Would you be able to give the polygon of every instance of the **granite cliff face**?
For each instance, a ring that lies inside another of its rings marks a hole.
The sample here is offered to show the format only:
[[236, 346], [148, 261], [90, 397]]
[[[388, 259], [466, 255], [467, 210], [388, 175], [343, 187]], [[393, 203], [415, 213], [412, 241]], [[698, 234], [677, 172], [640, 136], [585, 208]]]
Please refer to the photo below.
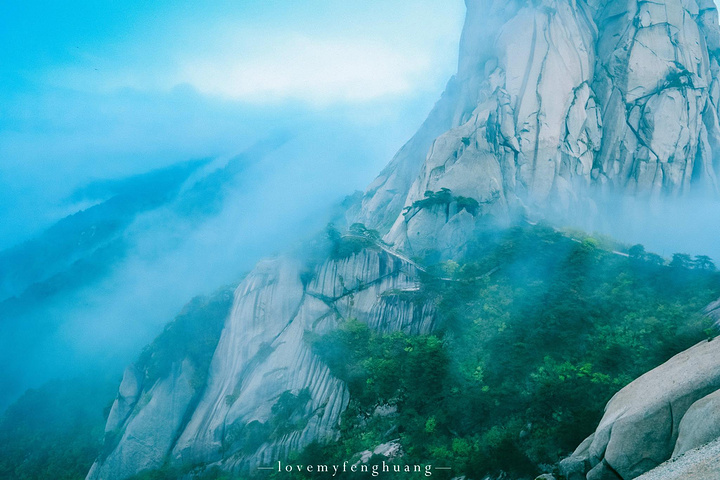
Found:
[[[468, 0], [458, 72], [423, 126], [367, 190], [355, 220], [380, 231], [390, 248], [381, 243], [343, 258], [330, 258], [309, 270], [291, 257], [262, 262], [237, 288], [233, 304], [204, 385], [193, 385], [193, 365], [179, 362], [168, 376], [147, 385], [144, 372], [128, 368], [105, 430], [113, 434], [105, 455], [94, 464], [88, 479], [121, 479], [161, 465], [216, 465], [231, 471], [244, 471], [268, 463], [316, 440], [331, 440], [348, 399], [347, 389], [312, 352], [302, 338], [306, 332], [325, 333], [344, 318], [358, 318], [376, 329], [428, 333], [434, 326], [433, 306], [406, 300], [415, 287], [420, 268], [404, 256], [438, 249], [446, 258], [460, 254], [466, 239], [486, 222], [508, 221], [517, 216], [588, 214], [606, 210], [609, 200], [624, 197], [657, 199], [695, 194], [716, 195], [720, 136], [718, 117], [720, 29], [713, 0], [619, 1], [571, 0], [500, 1]], [[254, 443], [247, 439], [273, 422], [274, 407], [289, 394], [293, 400], [292, 425], [280, 434], [267, 435]], [[593, 456], [580, 459], [583, 468], [609, 462], [613, 443], [603, 429], [592, 442]], [[711, 391], [690, 397], [678, 391], [686, 418], [696, 418], [705, 406], [693, 403]], [[668, 441], [652, 464], [697, 442], [688, 439]], [[672, 414], [671, 424], [680, 423], [672, 399], [657, 407], [658, 418]], [[624, 422], [620, 412], [607, 423]]]
[[[194, 367], [187, 362], [176, 364], [170, 375], [150, 384], [144, 381], [145, 373], [130, 366], [125, 373], [118, 396], [111, 409], [106, 429], [116, 440], [105, 457], [96, 462], [89, 474], [88, 479], [122, 479], [143, 470], [161, 467], [167, 461], [180, 465], [218, 465], [231, 471], [244, 471], [274, 462], [320, 438], [333, 439], [340, 416], [349, 399], [347, 389], [311, 351], [304, 337], [307, 331], [320, 334], [334, 328], [341, 319], [356, 318], [381, 331], [401, 330], [414, 334], [428, 333], [433, 327], [433, 306], [416, 302], [403, 293], [415, 291], [418, 272], [415, 266], [402, 257], [379, 248], [361, 251], [346, 258], [330, 259], [308, 271], [297, 259], [285, 258], [261, 262], [237, 288], [232, 311], [227, 320], [204, 385], [193, 385]], [[265, 438], [252, 448], [247, 445], [248, 432], [262, 432], [264, 427], [272, 423], [276, 405], [283, 394], [295, 400], [292, 415], [298, 422], [282, 433]]]
[[[539, 2], [470, 2], [461, 45], [459, 70], [454, 82], [451, 128], [434, 141], [407, 194], [392, 185], [398, 196], [406, 195], [403, 213], [394, 209], [395, 221], [387, 240], [404, 250], [420, 252], [427, 248], [427, 237], [437, 231], [437, 217], [447, 216], [441, 209], [418, 216], [414, 205], [420, 205], [427, 193], [449, 188], [454, 197], [474, 198], [479, 207], [469, 215], [458, 213], [440, 221], [451, 230], [470, 230], [489, 216], [501, 222], [518, 214], [567, 218], [608, 212], [622, 197], [656, 200], [692, 195], [716, 195], [720, 130], [718, 126], [718, 59], [719, 35], [717, 13], [713, 1], [545, 1]], [[372, 189], [365, 197], [366, 219], [384, 219], [385, 211], [378, 213], [377, 200], [388, 192]]]

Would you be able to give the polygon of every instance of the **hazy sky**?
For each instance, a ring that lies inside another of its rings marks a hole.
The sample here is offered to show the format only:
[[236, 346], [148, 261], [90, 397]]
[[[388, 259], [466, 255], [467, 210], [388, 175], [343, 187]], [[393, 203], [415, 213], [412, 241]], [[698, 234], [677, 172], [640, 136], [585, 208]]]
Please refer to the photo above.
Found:
[[217, 217], [201, 224], [175, 218], [171, 207], [137, 217], [131, 227], [133, 243], [125, 259], [98, 283], [68, 294], [47, 310], [53, 326], [41, 335], [19, 329], [18, 337], [2, 332], [16, 351], [12, 396], [51, 377], [78, 370], [83, 364], [124, 366], [191, 297], [238, 279], [258, 258], [282, 249], [305, 229], [322, 230], [317, 223], [332, 203], [357, 189], [364, 189], [422, 122], [456, 69], [458, 44], [465, 12], [463, 0], [307, 0], [303, 1], [241, 0], [228, 1], [148, 0], [39, 2], [31, 0], [4, 0], [0, 14], [0, 250], [30, 237], [60, 218], [89, 206], [72, 193], [93, 180], [125, 177], [183, 161], [209, 157], [220, 163], [261, 140], [284, 138], [269, 154], [244, 168], [242, 181]]
[[277, 129], [300, 135], [316, 135], [319, 145], [326, 143], [321, 134], [333, 126], [332, 140], [357, 142], [357, 155], [349, 159], [332, 150], [324, 152], [336, 161], [322, 163], [342, 171], [344, 162], [362, 162], [368, 166], [340, 187], [347, 189], [363, 188], [422, 121], [455, 69], [457, 44], [464, 14], [463, 0], [372, 0], [352, 2], [334, 0], [278, 1], [260, 0], [199, 2], [184, 0], [146, 2], [140, 0], [43, 2], [6, 0], [0, 22], [0, 186], [0, 248], [28, 236], [55, 219], [81, 207], [65, 201], [73, 189], [96, 178], [125, 176], [191, 158], [232, 154]]

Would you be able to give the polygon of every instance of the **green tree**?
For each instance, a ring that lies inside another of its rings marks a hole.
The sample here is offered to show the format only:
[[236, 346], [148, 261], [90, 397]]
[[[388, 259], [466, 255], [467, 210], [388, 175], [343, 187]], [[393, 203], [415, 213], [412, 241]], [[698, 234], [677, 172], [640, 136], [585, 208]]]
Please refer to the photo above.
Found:
[[715, 271], [716, 267], [714, 263], [710, 257], [705, 255], [699, 255], [695, 257], [694, 262], [694, 267], [700, 270], [711, 271]]
[[688, 269], [693, 267], [693, 262], [691, 256], [687, 254], [675, 253], [672, 258], [670, 265], [670, 267]]
[[637, 245], [632, 246], [628, 251], [630, 258], [637, 259], [644, 259], [644, 258], [646, 254], [645, 248], [644, 246], [640, 244], [635, 244]]

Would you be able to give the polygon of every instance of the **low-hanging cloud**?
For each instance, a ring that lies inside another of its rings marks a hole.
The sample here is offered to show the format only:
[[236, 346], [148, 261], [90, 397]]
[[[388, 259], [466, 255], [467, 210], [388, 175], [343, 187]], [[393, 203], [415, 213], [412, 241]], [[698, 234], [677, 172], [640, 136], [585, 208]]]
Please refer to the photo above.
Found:
[[92, 205], [93, 199], [76, 198], [72, 193], [92, 182], [125, 178], [193, 159], [228, 158], [264, 138], [288, 131], [292, 140], [242, 172], [244, 180], [211, 219], [183, 218], [170, 206], [138, 215], [128, 232], [130, 249], [102, 278], [49, 302], [27, 318], [5, 319], [1, 336], [4, 341], [1, 406], [23, 390], [54, 376], [71, 375], [89, 365], [125, 365], [193, 295], [211, 292], [222, 284], [235, 282], [260, 257], [283, 249], [326, 221], [327, 207], [355, 189], [363, 189], [420, 124], [454, 70], [464, 2], [369, 1], [362, 4], [316, 0], [305, 2], [220, 2], [209, 4], [174, 2], [171, 6], [144, 2], [82, 7], [73, 0], [58, 9], [49, 5], [37, 23], [38, 8], [21, 4], [2, 20], [0, 60], [10, 75], [0, 75], [0, 226], [0, 250], [29, 239], [59, 219]]
[[99, 93], [108, 93], [128, 88], [143, 92], [166, 92], [185, 85], [203, 94], [257, 104], [296, 101], [312, 107], [371, 101], [384, 96], [410, 96], [442, 87], [455, 68], [457, 41], [464, 13], [462, 1], [443, 2], [425, 0], [419, 4], [405, 0], [390, 2], [369, 1], [360, 8], [346, 3], [315, 0], [316, 8], [310, 16], [311, 6], [281, 2], [258, 9], [251, 5], [228, 5], [218, 17], [211, 17], [211, 7], [197, 8], [198, 19], [192, 23], [182, 16], [157, 15], [151, 23], [141, 22], [121, 40], [78, 49], [74, 61], [55, 65], [40, 76], [40, 81], [61, 88], [81, 89]]
[[196, 58], [185, 61], [178, 74], [176, 84], [188, 83], [202, 93], [257, 103], [277, 102], [289, 99], [304, 101], [316, 105], [344, 102], [361, 102], [375, 99], [387, 95], [404, 95], [423, 87], [423, 76], [429, 75], [434, 63], [426, 52], [407, 52], [382, 43], [376, 43], [361, 39], [354, 40], [313, 38], [302, 35], [269, 38], [263, 44], [267, 50], [243, 55], [242, 51], [212, 58]]
[[[51, 24], [27, 22], [39, 14], [34, 7], [22, 4], [3, 20], [0, 41], [8, 47], [0, 56], [8, 75], [0, 75], [0, 102], [3, 106], [0, 128], [0, 249], [23, 240], [83, 206], [64, 202], [74, 188], [94, 180], [136, 174], [184, 160], [239, 152], [269, 132], [323, 122], [348, 126], [346, 138], [357, 137], [358, 148], [379, 152], [373, 143], [386, 144], [388, 132], [397, 132], [391, 142], [398, 146], [398, 138], [407, 139], [436, 100], [456, 65], [458, 40], [464, 12], [463, 1], [441, 2], [436, 0], [383, 2], [371, 0], [362, 5], [324, 0], [310, 0], [306, 3], [220, 2], [216, 4], [128, 5], [119, 9], [133, 13], [132, 22], [121, 21], [117, 6], [77, 8], [93, 20], [66, 15], [73, 7], [73, 0], [65, 8], [47, 10], [63, 21]], [[383, 149], [375, 164], [377, 172], [393, 154]]]

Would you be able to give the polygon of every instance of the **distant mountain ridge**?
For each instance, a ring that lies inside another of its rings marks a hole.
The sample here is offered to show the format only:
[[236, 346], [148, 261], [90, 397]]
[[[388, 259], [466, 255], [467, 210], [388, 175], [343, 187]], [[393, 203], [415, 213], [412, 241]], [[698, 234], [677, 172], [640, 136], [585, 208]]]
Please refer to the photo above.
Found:
[[[244, 182], [243, 173], [284, 142], [280, 137], [257, 144], [241, 154], [214, 165], [210, 159], [188, 161], [126, 178], [96, 181], [76, 191], [69, 200], [91, 203], [89, 207], [61, 219], [46, 230], [30, 240], [0, 252], [0, 325], [4, 334], [0, 337], [0, 360], [5, 368], [4, 382], [0, 394], [0, 409], [27, 387], [28, 354], [37, 363], [47, 362], [56, 353], [47, 351], [47, 339], [66, 326], [72, 319], [73, 303], [82, 301], [83, 292], [97, 288], [135, 255], [139, 242], [148, 242], [147, 229], [139, 225], [138, 221], [164, 211], [174, 223], [193, 223], [195, 229], [221, 212], [230, 192], [236, 191]], [[179, 242], [177, 225], [167, 225], [165, 230], [157, 229], [149, 234], [152, 241], [163, 246], [163, 252], [170, 252]], [[55, 358], [49, 363], [58, 363]]]

